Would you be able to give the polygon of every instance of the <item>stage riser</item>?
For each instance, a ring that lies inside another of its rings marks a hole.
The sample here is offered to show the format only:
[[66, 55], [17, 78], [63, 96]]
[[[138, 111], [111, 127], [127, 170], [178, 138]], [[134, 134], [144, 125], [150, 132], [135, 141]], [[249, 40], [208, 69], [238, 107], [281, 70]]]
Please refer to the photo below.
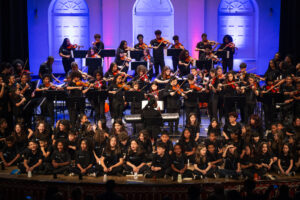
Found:
[[[90, 183], [76, 182], [72, 183], [66, 182], [40, 181], [21, 180], [11, 179], [4, 179], [0, 178], [0, 191], [2, 196], [7, 200], [24, 199], [24, 196], [31, 196], [35, 200], [43, 199], [48, 187], [58, 187], [59, 191], [64, 195], [65, 199], [69, 198], [72, 190], [76, 187], [81, 187], [85, 194], [95, 195], [105, 192], [105, 185], [102, 183]], [[151, 185], [143, 184], [121, 184], [116, 187], [115, 191], [121, 194], [127, 200], [162, 200], [165, 196], [169, 196], [173, 200], [187, 200], [187, 192], [191, 184], [177, 184], [159, 185], [149, 184]], [[300, 186], [300, 180], [292, 180], [294, 181], [286, 182], [266, 181], [257, 183], [256, 191], [260, 193], [264, 192], [270, 185], [276, 185], [280, 186], [285, 184], [290, 187], [290, 194], [293, 196], [297, 187]], [[219, 183], [203, 183], [193, 184], [204, 190], [201, 195], [204, 200], [213, 192], [214, 188]], [[243, 188], [242, 182], [228, 182], [224, 184], [226, 190], [236, 190], [241, 191]]]

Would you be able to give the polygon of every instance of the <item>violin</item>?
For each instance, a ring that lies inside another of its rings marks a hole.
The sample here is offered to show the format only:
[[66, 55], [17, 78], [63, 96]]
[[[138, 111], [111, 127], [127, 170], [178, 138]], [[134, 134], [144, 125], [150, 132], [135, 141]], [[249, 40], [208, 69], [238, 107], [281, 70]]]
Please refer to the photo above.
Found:
[[233, 48], [236, 48], [234, 43], [232, 42], [229, 43], [228, 42], [222, 50], [225, 50], [227, 47], [235, 49]]
[[74, 83], [77, 85], [75, 86], [77, 86], [87, 87], [91, 84], [87, 82], [78, 81]]
[[190, 83], [189, 88], [193, 90], [200, 91], [203, 89], [195, 84], [191, 84]]
[[162, 44], [172, 44], [167, 40], [165, 40], [162, 36], [160, 39], [156, 39], [159, 44], [157, 47], [158, 49], [161, 45]]
[[67, 46], [67, 49], [72, 50], [70, 49], [75, 49], [79, 46], [76, 44], [73, 45], [71, 44]]
[[175, 50], [176, 49], [184, 48], [182, 44], [180, 43], [176, 43], [174, 46]]
[[215, 45], [217, 43], [215, 41], [211, 41], [207, 40], [202, 42], [204, 43], [202, 44], [207, 45]]
[[183, 93], [183, 89], [181, 89], [181, 87], [177, 84], [176, 86], [172, 86], [172, 90], [178, 94], [181, 95]]
[[279, 92], [279, 88], [277, 86], [276, 88], [274, 84], [271, 85], [267, 85], [266, 87], [266, 91], [270, 91], [272, 93], [278, 93]]
[[130, 86], [126, 84], [123, 82], [118, 84], [117, 83], [117, 87], [120, 89], [122, 89], [122, 88], [126, 91], [130, 90]]
[[148, 61], [150, 61], [151, 57], [150, 55], [146, 55], [148, 56], [144, 56], [144, 60], [147, 62]]
[[193, 58], [190, 56], [186, 58], [185, 61], [185, 62], [189, 63], [193, 61]]
[[147, 82], [149, 81], [149, 79], [146, 73], [144, 74], [140, 77], [141, 82], [142, 81]]
[[139, 43], [139, 48], [145, 50], [143, 49], [147, 49], [149, 47], [144, 43], [140, 44]]
[[56, 87], [56, 86], [50, 83], [47, 83], [43, 85], [47, 88], [55, 89]]
[[115, 75], [119, 74], [119, 70], [118, 70], [114, 72], [113, 71], [113, 76], [117, 76]]
[[98, 89], [102, 88], [103, 84], [103, 80], [98, 80], [100, 81], [95, 81], [94, 86], [94, 88]]

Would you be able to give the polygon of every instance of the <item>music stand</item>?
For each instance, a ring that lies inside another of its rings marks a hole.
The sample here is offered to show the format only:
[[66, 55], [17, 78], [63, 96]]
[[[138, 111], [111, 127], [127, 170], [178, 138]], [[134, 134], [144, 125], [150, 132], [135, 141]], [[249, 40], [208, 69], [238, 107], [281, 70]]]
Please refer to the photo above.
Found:
[[201, 70], [204, 69], [208, 70], [208, 71], [213, 68], [214, 68], [214, 62], [211, 60], [212, 61], [208, 60], [196, 60], [196, 67]]
[[135, 70], [136, 72], [137, 67], [140, 65], [145, 65], [143, 66], [147, 67], [147, 62], [143, 61], [133, 61], [135, 62], [131, 62], [131, 70]]
[[101, 57], [115, 57], [116, 53], [116, 50], [114, 49], [102, 49], [99, 54]]
[[74, 58], [85, 58], [88, 51], [89, 50], [74, 50]]
[[[66, 91], [62, 90], [46, 90], [48, 91], [44, 91], [44, 96], [48, 99], [54, 102], [54, 108], [57, 109], [58, 105], [57, 101], [63, 101], [63, 105], [62, 107], [64, 118], [65, 116], [65, 102], [68, 95], [67, 95]], [[57, 120], [57, 111], [56, 109], [55, 116], [55, 120]]]
[[86, 66], [88, 66], [88, 74], [92, 76], [93, 76], [94, 71], [99, 70], [102, 72], [103, 72], [102, 63], [102, 58], [86, 58]]
[[170, 56], [179, 57], [179, 55], [183, 49], [179, 49], [172, 48], [168, 49], [167, 50], [167, 56]]
[[130, 55], [130, 57], [136, 59], [134, 60], [139, 61], [143, 56], [143, 51], [141, 50], [136, 50], [132, 51], [129, 51]]

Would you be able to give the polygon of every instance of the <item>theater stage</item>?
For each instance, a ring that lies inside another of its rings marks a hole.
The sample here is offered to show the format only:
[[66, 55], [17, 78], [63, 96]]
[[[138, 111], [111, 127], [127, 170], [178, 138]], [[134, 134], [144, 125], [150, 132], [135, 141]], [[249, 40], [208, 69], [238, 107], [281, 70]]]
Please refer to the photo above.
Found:
[[[202, 196], [205, 198], [213, 191], [214, 187], [220, 184], [224, 185], [225, 190], [243, 190], [243, 180], [224, 179], [224, 178], [196, 180], [184, 181], [181, 183], [165, 179], [145, 179], [144, 177], [140, 177], [136, 180], [132, 177], [123, 177], [125, 176], [116, 177], [108, 176], [108, 180], [114, 179], [117, 184], [115, 191], [123, 195], [127, 199], [159, 200], [168, 195], [171, 199], [186, 200], [188, 188], [193, 185], [203, 188]], [[27, 175], [11, 175], [9, 174], [12, 169], [8, 169], [0, 171], [0, 192], [6, 200], [13, 199], [23, 199], [24, 196], [30, 196], [34, 199], [42, 199], [48, 187], [55, 186], [59, 188], [59, 191], [63, 193], [66, 198], [70, 196], [72, 189], [78, 186], [82, 187], [85, 194], [90, 194], [95, 195], [105, 191], [105, 185], [102, 177], [88, 177], [84, 176], [82, 180], [78, 180], [78, 176], [71, 176], [58, 175], [57, 179], [53, 179], [53, 176], [49, 175], [35, 175], [31, 178], [28, 178]], [[289, 186], [291, 194], [300, 186], [300, 175], [292, 177], [285, 177], [276, 175], [277, 180], [261, 180], [257, 181], [256, 192], [263, 192], [271, 185], [279, 186], [284, 184]]]

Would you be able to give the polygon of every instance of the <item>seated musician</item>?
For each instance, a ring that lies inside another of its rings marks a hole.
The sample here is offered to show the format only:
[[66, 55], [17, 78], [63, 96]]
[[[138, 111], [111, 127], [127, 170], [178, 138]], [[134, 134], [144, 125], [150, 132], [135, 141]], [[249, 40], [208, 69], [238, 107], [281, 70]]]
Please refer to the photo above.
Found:
[[90, 47], [86, 55], [86, 58], [101, 58], [100, 54], [99, 56], [97, 52], [95, 52], [95, 49], [91, 47]]
[[152, 96], [149, 96], [149, 100], [148, 103], [142, 111], [141, 117], [144, 125], [144, 129], [147, 130], [148, 133], [150, 137], [154, 139], [156, 141], [158, 137], [158, 135], [161, 131], [161, 128], [160, 128], [163, 124], [162, 117], [160, 111], [154, 109], [157, 107], [157, 103], [156, 99]]
[[95, 34], [94, 37], [95, 40], [92, 44], [94, 48], [94, 50], [95, 50], [98, 55], [103, 48], [104, 50], [104, 44], [101, 40], [101, 35], [99, 34]]
[[128, 51], [132, 50], [131, 49], [131, 48], [127, 46], [127, 41], [123, 40], [122, 40], [117, 50], [116, 55], [115, 62], [118, 66], [122, 66], [121, 67], [120, 71], [126, 72], [127, 73], [129, 65], [129, 63], [131, 60], [132, 59], [128, 57]]
[[179, 66], [180, 76], [185, 76], [189, 74], [190, 70], [190, 65], [193, 64], [194, 60], [189, 54], [189, 51], [188, 50], [184, 50], [180, 53], [179, 58]]
[[[171, 48], [176, 49], [184, 49], [184, 46], [179, 42], [179, 38], [176, 34], [175, 36], [173, 36], [174, 43], [171, 47]], [[177, 56], [172, 56], [173, 71], [176, 72], [177, 70], [178, 65], [179, 61], [179, 55]]]
[[158, 90], [158, 85], [156, 81], [154, 81], [151, 85], [148, 95], [145, 94], [146, 97], [151, 96], [153, 96], [156, 100], [160, 100], [160, 90]]
[[147, 62], [149, 65], [149, 76], [152, 77], [153, 77], [153, 66], [154, 60], [150, 53], [149, 49], [148, 48], [143, 50], [143, 55], [145, 56], [141, 57], [140, 61]]
[[108, 85], [110, 85], [116, 75], [119, 74], [119, 70], [117, 64], [114, 62], [113, 61], [110, 65], [109, 69], [108, 70], [104, 75], [104, 78], [103, 78], [107, 83], [108, 81]]
[[86, 80], [87, 79], [92, 77], [86, 73], [81, 71], [80, 69], [79, 71], [78, 65], [75, 61], [71, 63], [71, 70], [68, 71], [67, 76], [72, 76], [70, 75], [74, 72], [79, 72], [81, 74], [82, 78]]
[[143, 65], [139, 65], [137, 68], [137, 76], [133, 78], [133, 80], [138, 82], [139, 84], [139, 88], [143, 88], [145, 85], [150, 83], [150, 80], [147, 74], [147, 70], [145, 66]]
[[163, 83], [169, 83], [171, 76], [171, 71], [170, 67], [166, 66], [163, 68], [163, 69], [161, 74], [156, 77], [155, 82], [160, 83], [160, 84]]

